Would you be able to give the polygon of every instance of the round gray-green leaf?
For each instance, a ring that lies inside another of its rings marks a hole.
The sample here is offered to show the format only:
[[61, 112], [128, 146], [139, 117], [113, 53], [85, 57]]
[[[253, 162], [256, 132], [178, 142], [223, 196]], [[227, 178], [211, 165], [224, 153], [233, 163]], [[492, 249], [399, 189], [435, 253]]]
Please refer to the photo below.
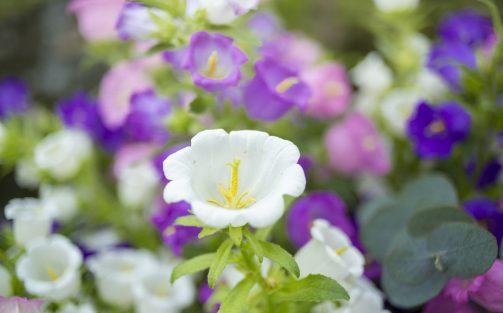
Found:
[[416, 211], [438, 207], [444, 207], [448, 206], [455, 207], [458, 205], [458, 199], [456, 190], [445, 176], [438, 174], [434, 174], [432, 175], [424, 176], [409, 183], [402, 191], [399, 197], [399, 202], [403, 205], [405, 210], [412, 210]]
[[445, 268], [446, 273], [453, 277], [466, 278], [470, 278], [484, 273], [490, 268], [497, 256], [498, 250], [497, 243], [495, 237], [487, 231], [479, 226], [463, 223], [448, 223], [439, 227], [430, 234], [427, 238], [427, 242], [428, 250], [433, 254], [438, 256], [440, 261], [439, 266]]
[[445, 223], [451, 222], [474, 223], [474, 220], [465, 212], [459, 208], [451, 207], [438, 207], [436, 208], [422, 210], [414, 213], [409, 220], [407, 224], [407, 230], [410, 235], [415, 236], [425, 236], [441, 225]]

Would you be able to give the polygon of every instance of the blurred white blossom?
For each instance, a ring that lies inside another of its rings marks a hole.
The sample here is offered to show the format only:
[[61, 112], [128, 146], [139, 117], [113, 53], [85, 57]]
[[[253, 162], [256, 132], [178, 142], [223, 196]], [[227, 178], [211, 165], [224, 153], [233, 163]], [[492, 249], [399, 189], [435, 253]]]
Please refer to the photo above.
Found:
[[382, 11], [385, 12], [391, 12], [407, 10], [415, 9], [419, 4], [419, 0], [374, 0], [375, 5]]
[[395, 134], [399, 136], [404, 136], [407, 122], [421, 98], [415, 91], [404, 89], [394, 89], [392, 92], [388, 93], [381, 103], [382, 111], [382, 115], [386, 123], [386, 126]]
[[236, 18], [247, 13], [251, 10], [256, 9], [259, 3], [259, 0], [187, 0], [187, 15], [192, 16], [199, 10], [205, 10], [207, 18], [212, 24], [221, 25], [232, 23]]
[[393, 74], [391, 70], [377, 52], [371, 52], [358, 64], [353, 68], [350, 74], [354, 82], [359, 88], [361, 93], [370, 94], [378, 94], [391, 87], [393, 80]]
[[15, 172], [15, 179], [17, 184], [22, 187], [29, 189], [33, 189], [37, 188], [40, 182], [40, 174], [39, 169], [32, 158], [25, 158], [18, 161], [16, 165]]
[[125, 205], [132, 208], [138, 208], [150, 204], [156, 192], [159, 188], [159, 176], [151, 161], [144, 161], [143, 162], [135, 163], [128, 166], [119, 173], [118, 182], [118, 192], [120, 201]]
[[95, 309], [92, 304], [86, 303], [87, 304], [76, 305], [72, 303], [67, 303], [57, 312], [60, 313], [98, 313]]
[[78, 207], [78, 201], [77, 197], [76, 192], [72, 187], [68, 186], [64, 186], [42, 185], [40, 189], [39, 194], [41, 201], [54, 212], [54, 217], [56, 220], [67, 221], [74, 217], [77, 212]]

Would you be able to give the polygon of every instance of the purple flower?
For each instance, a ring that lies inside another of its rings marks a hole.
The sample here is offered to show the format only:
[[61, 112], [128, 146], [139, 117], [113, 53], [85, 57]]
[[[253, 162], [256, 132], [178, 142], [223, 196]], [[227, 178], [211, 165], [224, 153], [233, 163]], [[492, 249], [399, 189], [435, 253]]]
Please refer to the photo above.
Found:
[[149, 37], [159, 29], [152, 18], [153, 14], [161, 16], [165, 14], [161, 10], [155, 9], [150, 9], [142, 4], [134, 2], [128, 2], [123, 7], [117, 21], [116, 28], [120, 39], [126, 41], [131, 40], [142, 40], [149, 39]]
[[159, 210], [151, 216], [151, 223], [157, 228], [161, 235], [164, 243], [170, 247], [174, 254], [180, 256], [184, 245], [196, 239], [197, 239], [200, 229], [196, 227], [189, 227], [174, 225], [174, 223], [178, 217], [189, 215], [190, 206], [191, 205], [183, 201], [180, 202], [167, 204], [163, 203]]
[[279, 23], [276, 17], [268, 13], [258, 12], [253, 15], [249, 20], [248, 25], [251, 31], [262, 41], [267, 41], [272, 39], [280, 32], [280, 28]]
[[477, 220], [483, 222], [483, 224], [487, 226], [488, 230], [495, 236], [498, 241], [498, 243], [501, 242], [503, 235], [503, 210], [501, 210], [495, 202], [488, 198], [475, 198], [464, 202], [463, 206], [465, 211], [469, 213]]
[[441, 294], [428, 302], [423, 309], [423, 313], [438, 313], [442, 312], [463, 313], [479, 313], [479, 310], [473, 305], [469, 303], [460, 303], [455, 301], [451, 298], [443, 294]]
[[131, 107], [124, 126], [125, 132], [130, 140], [138, 142], [155, 142], [163, 144], [168, 140], [169, 136], [166, 124], [166, 119], [171, 112], [171, 102], [167, 99], [158, 96], [153, 90], [150, 89], [145, 91], [133, 94], [131, 98]]
[[480, 287], [474, 292], [470, 292], [471, 299], [491, 312], [503, 312], [503, 260], [496, 260], [490, 270], [482, 276], [482, 281]]
[[459, 42], [467, 45], [473, 48], [477, 48], [485, 44], [492, 36], [494, 32], [491, 19], [485, 16], [483, 16], [472, 10], [462, 10], [449, 14], [442, 22], [438, 30], [438, 33], [444, 41], [453, 42]]
[[310, 229], [314, 220], [318, 219], [322, 219], [326, 220], [333, 225], [338, 227], [347, 234], [350, 238], [354, 240], [357, 234], [352, 220], [348, 216], [344, 202], [335, 194], [328, 192], [314, 192], [296, 201], [293, 205], [288, 216], [287, 225], [288, 232], [290, 239], [295, 246], [301, 247], [311, 239]]
[[201, 304], [206, 304], [212, 295], [213, 295], [214, 291], [213, 289], [209, 287], [208, 283], [206, 281], [202, 283], [199, 288], [198, 299]]
[[122, 144], [123, 140], [122, 130], [109, 130], [104, 124], [98, 111], [98, 105], [96, 100], [90, 97], [84, 92], [76, 92], [71, 98], [63, 100], [59, 102], [56, 110], [59, 117], [65, 126], [69, 128], [75, 128], [80, 129], [86, 132], [96, 141], [109, 150], [115, 150]]
[[314, 162], [312, 157], [308, 155], [301, 155], [301, 157], [299, 159], [298, 163], [302, 168], [304, 172], [306, 177], [308, 177], [310, 172], [314, 165]]
[[189, 47], [185, 49], [176, 51], [168, 51], [164, 53], [164, 59], [176, 68], [180, 68], [188, 71], [191, 73], [194, 84], [208, 91], [218, 91], [223, 90], [229, 87], [237, 86], [241, 78], [241, 65], [249, 60], [242, 50], [233, 44], [233, 39], [216, 33], [210, 33], [203, 31], [192, 34], [190, 40]]
[[249, 116], [253, 119], [269, 121], [273, 121], [280, 118], [293, 108], [305, 109], [311, 93], [309, 88], [299, 77], [296, 72], [289, 69], [274, 60], [269, 58], [265, 58], [255, 63], [255, 68], [256, 76], [244, 87], [243, 94], [243, 100]]
[[13, 77], [6, 77], [0, 81], [0, 119], [8, 117], [17, 114], [25, 112], [29, 108], [28, 97], [28, 89], [25, 82], [19, 78]]
[[165, 173], [164, 175], [163, 163], [166, 158], [170, 155], [188, 146], [188, 144], [181, 144], [174, 146], [163, 152], [154, 157], [153, 162], [161, 180], [162, 180], [163, 184], [167, 184], [169, 182], [166, 178]]
[[469, 133], [471, 125], [471, 120], [470, 116], [461, 106], [454, 102], [448, 102], [435, 107], [425, 102], [421, 102], [416, 108], [415, 112], [408, 122], [408, 135], [415, 145], [416, 153], [423, 158], [445, 158], [450, 156], [453, 146], [467, 137]]
[[[484, 167], [481, 172], [477, 179], [476, 186], [477, 189], [481, 190], [491, 186], [497, 182], [501, 172], [502, 168], [503, 168], [501, 163], [497, 158], [492, 158]], [[474, 176], [476, 168], [476, 162], [474, 157], [468, 164], [466, 170], [468, 176], [472, 179], [474, 179], [473, 175]]]
[[38, 299], [30, 300], [25, 298], [15, 297], [7, 298], [0, 296], [0, 312], [11, 313], [37, 313], [41, 312], [41, 308], [43, 301]]

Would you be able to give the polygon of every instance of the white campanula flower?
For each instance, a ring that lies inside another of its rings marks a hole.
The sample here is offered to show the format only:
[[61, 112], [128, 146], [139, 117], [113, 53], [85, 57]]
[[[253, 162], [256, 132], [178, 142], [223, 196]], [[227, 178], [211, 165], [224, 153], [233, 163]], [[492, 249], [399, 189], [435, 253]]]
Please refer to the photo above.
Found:
[[321, 274], [336, 280], [344, 286], [348, 286], [357, 278], [363, 274], [364, 260], [362, 255], [352, 244], [347, 235], [338, 228], [330, 225], [327, 221], [318, 219], [314, 221], [311, 231], [312, 239], [304, 246], [299, 250], [295, 256], [302, 277], [312, 274]]
[[106, 251], [116, 246], [120, 245], [121, 239], [118, 233], [114, 229], [110, 228], [106, 228], [95, 231], [90, 232], [86, 232], [79, 234], [78, 241], [79, 245], [80, 245], [88, 251], [93, 253], [97, 253]]
[[88, 264], [90, 270], [96, 278], [97, 286], [99, 294], [102, 300], [109, 304], [123, 308], [129, 308], [133, 303], [133, 286], [139, 283], [140, 278], [144, 272], [148, 272], [151, 268], [156, 266], [155, 259], [150, 253], [144, 251], [127, 249], [121, 250], [110, 250], [102, 252], [90, 258]]
[[39, 169], [47, 172], [56, 179], [61, 180], [66, 180], [71, 178], [77, 174], [81, 167], [84, 161], [90, 157], [92, 149], [92, 143], [88, 135], [83, 132], [76, 130], [67, 129], [51, 134], [42, 140], [35, 148], [35, 162]]
[[225, 227], [229, 225], [237, 227], [249, 224], [254, 227], [265, 227], [273, 224], [282, 216], [284, 209], [283, 195], [298, 196], [304, 191], [306, 180], [302, 168], [297, 163], [301, 153], [292, 142], [257, 131], [236, 131], [228, 133], [221, 129], [203, 131], [192, 138], [191, 146], [172, 154], [165, 160], [163, 165], [166, 178], [172, 181], [167, 184], [164, 193], [164, 199], [169, 203], [185, 200], [191, 204], [193, 213], [207, 225], [214, 227]]
[[119, 36], [122, 40], [147, 40], [153, 34], [158, 31], [158, 26], [155, 22], [152, 17], [155, 16], [160, 19], [165, 19], [169, 17], [164, 11], [154, 8], [150, 8], [139, 3], [131, 2], [127, 2], [123, 7], [117, 22], [116, 28], [118, 32]]
[[133, 163], [120, 171], [118, 179], [118, 192], [120, 201], [125, 205], [132, 208], [138, 208], [147, 205], [151, 203], [155, 194], [159, 187], [159, 176], [153, 164], [148, 160], [137, 163]]
[[9, 297], [12, 293], [11, 276], [7, 269], [1, 265], [0, 266], [0, 296], [7, 297]]
[[415, 9], [419, 4], [419, 0], [374, 0], [375, 5], [382, 11], [385, 12], [392, 12]]
[[30, 244], [28, 248], [27, 253], [20, 258], [16, 265], [16, 271], [18, 276], [24, 283], [26, 290], [30, 293], [50, 300], [59, 301], [75, 296], [79, 292], [81, 283], [80, 273], [79, 269], [82, 263], [82, 255], [79, 249], [66, 238], [60, 235], [53, 235], [47, 238], [35, 241]]
[[206, 16], [210, 23], [218, 25], [230, 24], [238, 17], [247, 13], [251, 10], [253, 10], [257, 8], [259, 0], [187, 0], [187, 15], [192, 16], [199, 10], [205, 10]]
[[415, 88], [418, 94], [420, 94], [423, 99], [434, 102], [442, 100], [448, 93], [449, 90], [448, 87], [442, 79], [435, 73], [428, 69], [429, 68], [424, 67], [417, 75], [415, 83]]
[[421, 99], [418, 93], [412, 90], [400, 89], [396, 89], [386, 95], [381, 104], [382, 115], [386, 123], [386, 124], [393, 133], [399, 136], [405, 136], [405, 130], [408, 120], [414, 111], [415, 107]]
[[24, 188], [33, 189], [37, 188], [40, 182], [40, 173], [39, 169], [32, 158], [25, 158], [18, 161], [16, 165], [15, 172], [15, 180], [18, 185]]
[[60, 313], [95, 313], [97, 312], [93, 306], [93, 305], [88, 303], [79, 305], [76, 305], [72, 303], [67, 303], [57, 312]]
[[34, 240], [44, 238], [49, 235], [51, 229], [53, 212], [40, 201], [34, 198], [25, 198], [21, 199], [14, 199], [9, 202], [5, 208], [5, 217], [9, 220], [13, 220], [13, 225], [14, 239], [18, 245], [25, 246]]
[[77, 212], [78, 206], [78, 201], [77, 197], [76, 192], [72, 187], [68, 186], [62, 186], [42, 185], [39, 192], [40, 198], [44, 205], [50, 208], [54, 213], [54, 219], [62, 221], [67, 221], [74, 217]]
[[356, 85], [360, 88], [360, 93], [373, 94], [378, 94], [386, 90], [392, 85], [393, 79], [393, 74], [391, 70], [377, 52], [371, 52], [358, 64], [351, 70], [351, 77]]
[[153, 312], [160, 313], [173, 313], [180, 312], [192, 303], [195, 295], [195, 289], [191, 280], [187, 275], [179, 279], [173, 284], [170, 283], [170, 277], [174, 266], [170, 264], [161, 264], [150, 268], [140, 275], [138, 282], [134, 284], [133, 291], [135, 302], [136, 313], [149, 313]]
[[376, 287], [369, 280], [364, 277], [362, 277], [357, 280], [355, 284], [349, 288], [350, 300], [341, 304], [338, 306], [331, 302], [326, 302], [317, 306], [313, 309], [313, 313], [389, 313], [389, 311], [384, 309], [384, 303], [382, 295]]

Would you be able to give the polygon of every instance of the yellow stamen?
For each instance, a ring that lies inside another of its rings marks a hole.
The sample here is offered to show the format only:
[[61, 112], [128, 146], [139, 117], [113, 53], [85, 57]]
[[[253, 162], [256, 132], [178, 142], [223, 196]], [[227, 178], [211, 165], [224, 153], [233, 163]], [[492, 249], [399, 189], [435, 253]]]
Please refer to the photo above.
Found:
[[438, 121], [435, 121], [428, 126], [428, 131], [432, 134], [437, 134], [441, 133], [445, 130], [445, 126], [443, 122], [440, 120], [436, 120]]
[[158, 285], [154, 292], [157, 296], [162, 298], [163, 297], [167, 296], [169, 292], [167, 286], [163, 284], [162, 285]]
[[335, 250], [336, 254], [340, 256], [346, 252], [349, 248], [350, 247], [345, 246], [347, 247], [342, 247]]
[[218, 191], [225, 201], [223, 202], [219, 200], [213, 198], [207, 199], [207, 203], [208, 202], [217, 206], [226, 208], [231, 209], [241, 209], [245, 208], [250, 205], [256, 201], [253, 197], [249, 196], [248, 192], [239, 193], [239, 168], [241, 161], [236, 158], [232, 162], [227, 164], [231, 169], [230, 181], [227, 188], [220, 184], [218, 187]]
[[207, 70], [205, 74], [205, 76], [212, 78], [218, 78], [217, 72], [218, 64], [218, 53], [217, 51], [213, 51], [208, 58], [207, 65]]
[[57, 273], [52, 267], [48, 266], [46, 269], [47, 273], [52, 281], [55, 281], [59, 279], [59, 275]]
[[167, 227], [164, 231], [164, 235], [169, 236], [173, 235], [176, 231], [176, 228], [174, 226], [171, 226]]
[[279, 93], [283, 93], [289, 90], [290, 88], [298, 83], [300, 83], [299, 82], [298, 78], [294, 77], [289, 77], [280, 82], [276, 87], [276, 91]]

